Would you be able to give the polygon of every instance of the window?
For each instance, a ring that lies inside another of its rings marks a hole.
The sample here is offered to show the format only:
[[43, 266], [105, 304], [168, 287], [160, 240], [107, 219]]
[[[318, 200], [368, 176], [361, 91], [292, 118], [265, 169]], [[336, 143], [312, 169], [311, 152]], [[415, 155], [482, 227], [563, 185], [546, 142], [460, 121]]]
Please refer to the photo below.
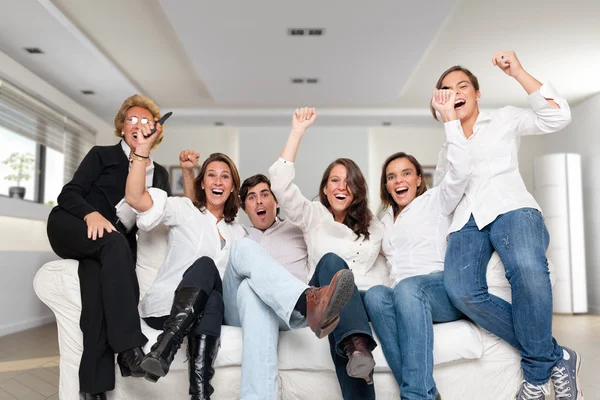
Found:
[[[47, 204], [56, 204], [56, 199], [66, 181], [69, 181], [83, 158], [95, 142], [95, 131], [78, 122], [67, 114], [50, 106], [8, 82], [0, 78], [0, 195], [9, 195], [17, 190], [11, 187], [19, 186], [25, 188], [24, 199]], [[20, 165], [26, 164], [25, 173], [29, 179], [21, 179], [23, 174], [14, 173], [19, 169], [19, 162], [12, 168], [2, 162], [13, 155], [13, 160], [21, 158]], [[8, 176], [11, 180], [3, 179]]]
[[[35, 201], [36, 199], [36, 180], [35, 168], [36, 164], [37, 145], [34, 141], [3, 128], [0, 125], [0, 143], [3, 143], [0, 147], [0, 175], [1, 179], [0, 184], [0, 194], [8, 196], [10, 187], [21, 186], [25, 188], [25, 199]], [[3, 162], [8, 159], [12, 154], [25, 155], [32, 155], [33, 161], [24, 172], [28, 174], [31, 178], [19, 182], [5, 179], [11, 176], [18, 179], [17, 173]]]

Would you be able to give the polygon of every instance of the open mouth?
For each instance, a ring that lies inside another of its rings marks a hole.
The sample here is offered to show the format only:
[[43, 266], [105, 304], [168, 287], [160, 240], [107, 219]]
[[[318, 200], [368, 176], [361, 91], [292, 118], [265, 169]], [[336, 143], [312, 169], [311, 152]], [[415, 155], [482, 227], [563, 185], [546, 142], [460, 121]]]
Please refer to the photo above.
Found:
[[408, 188], [404, 187], [400, 187], [402, 188], [397, 188], [395, 191], [397, 195], [401, 196], [405, 195], [408, 191]]
[[224, 191], [219, 189], [212, 189], [211, 191], [213, 195], [218, 196], [219, 196], [223, 195]]
[[132, 134], [133, 138], [137, 139], [138, 135], [137, 132], [136, 132]]
[[466, 103], [466, 101], [462, 99], [458, 99], [460, 100], [456, 100], [454, 106], [455, 109], [459, 109], [465, 105]]
[[335, 198], [339, 200], [344, 200], [349, 196], [342, 194], [337, 194], [333, 196], [335, 197]]
[[262, 209], [259, 210], [255, 213], [259, 216], [263, 216], [266, 215], [266, 210]]

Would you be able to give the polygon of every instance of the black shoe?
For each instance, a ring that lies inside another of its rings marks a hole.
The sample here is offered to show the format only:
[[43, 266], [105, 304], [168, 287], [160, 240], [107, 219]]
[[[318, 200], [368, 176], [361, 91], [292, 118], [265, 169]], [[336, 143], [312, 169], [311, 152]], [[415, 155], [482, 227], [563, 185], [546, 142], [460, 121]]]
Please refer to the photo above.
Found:
[[220, 345], [220, 338], [203, 334], [192, 337], [188, 337], [188, 354], [189, 362], [188, 366], [189, 376], [189, 392], [191, 396], [191, 400], [209, 400], [214, 390], [210, 383], [215, 373], [214, 365]]
[[106, 400], [107, 398], [105, 393], [103, 392], [95, 394], [86, 393], [82, 392], [83, 396], [84, 396], [84, 400]]
[[119, 366], [121, 373], [123, 377], [133, 376], [134, 377], [145, 377], [145, 372], [140, 366], [141, 363], [145, 355], [141, 347], [137, 347], [132, 349], [119, 353], [117, 358], [117, 362]]
[[208, 299], [208, 295], [204, 292], [197, 288], [181, 288], [176, 291], [170, 315], [163, 325], [163, 331], [158, 337], [156, 343], [152, 346], [151, 350], [144, 358], [141, 364], [141, 368], [146, 372], [145, 376], [147, 380], [155, 382], [161, 377], [166, 376], [176, 353], [180, 347], [184, 338], [189, 332], [191, 328], [199, 319]]

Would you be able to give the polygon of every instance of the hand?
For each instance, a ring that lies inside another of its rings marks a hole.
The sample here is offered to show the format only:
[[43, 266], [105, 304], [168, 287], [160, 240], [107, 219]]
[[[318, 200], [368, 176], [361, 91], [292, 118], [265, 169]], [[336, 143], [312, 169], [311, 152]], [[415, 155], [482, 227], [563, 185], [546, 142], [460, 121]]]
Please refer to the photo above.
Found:
[[180, 152], [179, 158], [180, 166], [185, 170], [192, 170], [198, 166], [199, 162], [199, 153], [193, 150], [184, 150]]
[[[150, 121], [147, 125], [141, 125], [140, 129], [137, 133], [137, 141], [136, 154], [143, 156], [148, 156], [152, 148], [158, 139], [162, 135], [163, 128], [161, 124], [157, 123], [158, 119], [156, 118], [154, 122]], [[156, 130], [152, 135], [150, 132], [154, 127], [156, 123]]]
[[299, 131], [303, 132], [309, 127], [313, 124], [316, 119], [317, 114], [315, 108], [306, 107], [302, 108], [296, 109], [293, 115], [292, 122], [292, 131]]
[[105, 230], [108, 233], [115, 231], [117, 231], [115, 227], [97, 211], [87, 214], [84, 218], [85, 223], [86, 221], [87, 227], [88, 239], [96, 240], [96, 238], [102, 238]]
[[492, 59], [493, 66], [498, 66], [501, 70], [511, 77], [515, 78], [524, 70], [514, 51], [510, 51], [508, 52], [500, 52], [496, 53]]
[[431, 104], [434, 109], [439, 112], [442, 117], [443, 121], [446, 122], [457, 119], [456, 112], [454, 106], [455, 104], [456, 94], [453, 90], [441, 89], [434, 89]]

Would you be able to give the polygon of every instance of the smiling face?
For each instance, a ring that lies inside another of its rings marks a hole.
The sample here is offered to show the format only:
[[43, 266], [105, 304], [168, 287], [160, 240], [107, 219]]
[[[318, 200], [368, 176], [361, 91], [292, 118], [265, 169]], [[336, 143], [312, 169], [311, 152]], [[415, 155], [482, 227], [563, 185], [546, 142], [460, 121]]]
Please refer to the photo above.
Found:
[[206, 200], [206, 208], [214, 215], [219, 217], [223, 214], [223, 210], [226, 202], [233, 190], [233, 184], [231, 168], [224, 162], [220, 161], [213, 161], [208, 164], [203, 178], [201, 187], [205, 194]]
[[351, 188], [347, 185], [347, 170], [345, 166], [340, 164], [337, 164], [332, 168], [323, 191], [328, 201], [332, 212], [336, 221], [341, 222], [345, 219], [346, 213], [354, 198]]
[[[150, 121], [154, 120], [151, 112], [144, 108], [137, 106], [135, 106], [128, 109], [126, 115], [125, 122], [122, 129], [123, 139], [130, 148], [135, 152], [137, 145], [137, 135], [141, 128], [142, 124], [142, 119]], [[137, 123], [132, 125], [128, 121], [135, 117], [137, 118]]]
[[386, 181], [386, 190], [391, 195], [392, 199], [397, 205], [400, 212], [417, 197], [417, 191], [422, 181], [422, 177], [418, 175], [415, 167], [408, 158], [401, 157], [390, 162], [387, 166], [385, 171]]
[[456, 92], [455, 108], [457, 116], [462, 123], [472, 118], [476, 118], [479, 112], [478, 101], [480, 94], [465, 72], [461, 71], [454, 71], [445, 76], [441, 84], [441, 89], [448, 89]]
[[274, 224], [276, 219], [278, 204], [267, 183], [262, 182], [250, 188], [249, 187], [244, 203], [244, 210], [248, 216], [253, 226], [263, 232]]

